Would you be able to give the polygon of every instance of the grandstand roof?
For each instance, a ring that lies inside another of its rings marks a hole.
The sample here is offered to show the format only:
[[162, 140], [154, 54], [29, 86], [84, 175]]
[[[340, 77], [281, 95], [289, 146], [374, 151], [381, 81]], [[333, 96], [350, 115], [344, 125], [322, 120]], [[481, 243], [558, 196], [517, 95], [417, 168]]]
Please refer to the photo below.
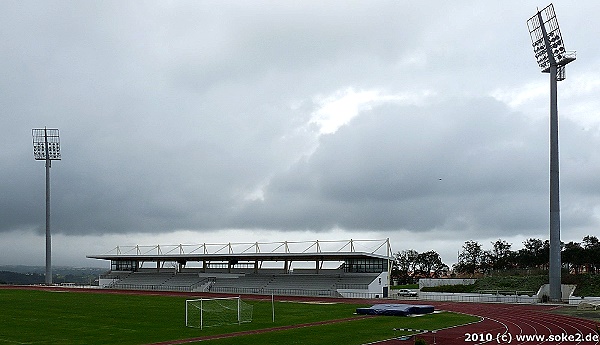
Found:
[[342, 261], [354, 258], [392, 259], [391, 250], [388, 239], [383, 240], [358, 240], [336, 241], [314, 241], [296, 242], [290, 241], [262, 243], [238, 243], [183, 245], [127, 246], [118, 246], [109, 252], [101, 255], [88, 255], [89, 258], [108, 260], [161, 261], [305, 261]]

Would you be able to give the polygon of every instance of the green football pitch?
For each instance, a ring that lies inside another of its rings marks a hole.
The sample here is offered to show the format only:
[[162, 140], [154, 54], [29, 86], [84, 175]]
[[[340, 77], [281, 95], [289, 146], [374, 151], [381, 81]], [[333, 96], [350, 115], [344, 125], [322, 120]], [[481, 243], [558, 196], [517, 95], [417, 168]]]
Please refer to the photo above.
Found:
[[185, 300], [191, 298], [183, 296], [170, 296], [80, 292], [76, 290], [65, 292], [50, 290], [0, 289], [0, 344], [148, 344], [239, 332], [349, 318], [349, 321], [296, 328], [205, 341], [201, 343], [221, 344], [361, 344], [407, 334], [393, 329], [404, 328], [433, 330], [476, 321], [476, 317], [446, 312], [414, 317], [395, 317], [387, 316], [363, 318], [354, 314], [355, 308], [368, 305], [337, 303], [333, 298], [332, 303], [323, 304], [276, 301], [274, 305], [275, 317], [274, 323], [271, 301], [244, 300], [253, 306], [253, 322], [239, 325], [227, 325], [200, 329], [185, 327]]

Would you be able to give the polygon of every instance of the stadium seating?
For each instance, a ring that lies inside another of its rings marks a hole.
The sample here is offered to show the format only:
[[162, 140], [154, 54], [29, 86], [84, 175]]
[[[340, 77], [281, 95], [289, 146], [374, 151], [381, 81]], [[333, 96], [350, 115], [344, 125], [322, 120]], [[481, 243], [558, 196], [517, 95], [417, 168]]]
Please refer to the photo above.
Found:
[[137, 272], [126, 275], [108, 287], [119, 289], [153, 290], [170, 291], [192, 291], [197, 287], [206, 283], [210, 280], [205, 277], [201, 277], [197, 274], [188, 274], [182, 273], [178, 274], [170, 273], [156, 273]]
[[377, 278], [378, 274], [371, 273], [355, 274], [346, 274], [335, 269], [330, 272], [312, 273], [306, 271], [296, 274], [285, 274], [275, 270], [271, 271], [265, 270], [259, 273], [252, 273], [242, 272], [236, 273], [204, 272], [189, 270], [177, 273], [171, 272], [157, 272], [153, 270], [147, 271], [130, 273], [122, 276], [108, 287], [118, 289], [157, 290], [166, 291], [206, 291], [224, 293], [255, 294], [295, 295], [306, 296], [326, 296], [339, 297], [338, 289], [350, 289], [367, 290], [369, 284]]
[[348, 289], [367, 289], [369, 284], [379, 275], [375, 274], [362, 274], [346, 275], [338, 273], [332, 274], [323, 273], [319, 274], [263, 274], [249, 274], [241, 275], [236, 278], [229, 277], [225, 278], [215, 277], [215, 282], [211, 286], [209, 291], [227, 293], [252, 293], [286, 295], [327, 296], [338, 297], [337, 289], [341, 288]]

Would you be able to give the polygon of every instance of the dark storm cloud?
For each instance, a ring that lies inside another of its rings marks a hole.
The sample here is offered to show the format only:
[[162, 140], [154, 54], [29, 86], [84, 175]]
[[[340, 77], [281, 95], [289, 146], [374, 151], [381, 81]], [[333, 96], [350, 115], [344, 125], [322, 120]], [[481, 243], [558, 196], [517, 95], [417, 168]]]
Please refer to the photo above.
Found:
[[[279, 226], [291, 229], [313, 228], [376, 229], [384, 230], [403, 229], [418, 231], [441, 229], [470, 233], [486, 231], [490, 236], [500, 230], [507, 235], [542, 230], [547, 224], [547, 125], [545, 121], [531, 120], [490, 98], [465, 101], [450, 100], [422, 107], [382, 106], [360, 116], [334, 134], [322, 137], [318, 150], [308, 159], [300, 162], [285, 173], [275, 177], [264, 193], [264, 201], [255, 201], [240, 215], [238, 226], [251, 221], [257, 226]], [[576, 174], [580, 167], [568, 158], [564, 164], [565, 175]], [[580, 138], [589, 147], [596, 145], [597, 138], [588, 135]], [[565, 184], [566, 194], [575, 188], [579, 182]], [[598, 171], [598, 165], [588, 162], [585, 170]], [[564, 137], [574, 134], [566, 124]], [[587, 212], [588, 222], [594, 218]], [[566, 216], [565, 222], [571, 222], [570, 216]]]

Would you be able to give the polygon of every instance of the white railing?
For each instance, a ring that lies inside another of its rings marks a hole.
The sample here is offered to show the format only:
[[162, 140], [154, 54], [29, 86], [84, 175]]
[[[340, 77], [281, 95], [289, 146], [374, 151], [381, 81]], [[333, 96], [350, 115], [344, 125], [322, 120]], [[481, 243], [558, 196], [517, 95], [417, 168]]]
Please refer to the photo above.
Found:
[[392, 250], [388, 239], [381, 240], [356, 240], [356, 239], [344, 240], [289, 241], [275, 242], [235, 243], [234, 242], [222, 243], [183, 244], [169, 245], [138, 245], [118, 246], [105, 253], [105, 255], [164, 255], [166, 256], [175, 254], [179, 255], [190, 254], [234, 254], [257, 253], [284, 253], [288, 254], [337, 252], [344, 253], [362, 252], [392, 257]]

